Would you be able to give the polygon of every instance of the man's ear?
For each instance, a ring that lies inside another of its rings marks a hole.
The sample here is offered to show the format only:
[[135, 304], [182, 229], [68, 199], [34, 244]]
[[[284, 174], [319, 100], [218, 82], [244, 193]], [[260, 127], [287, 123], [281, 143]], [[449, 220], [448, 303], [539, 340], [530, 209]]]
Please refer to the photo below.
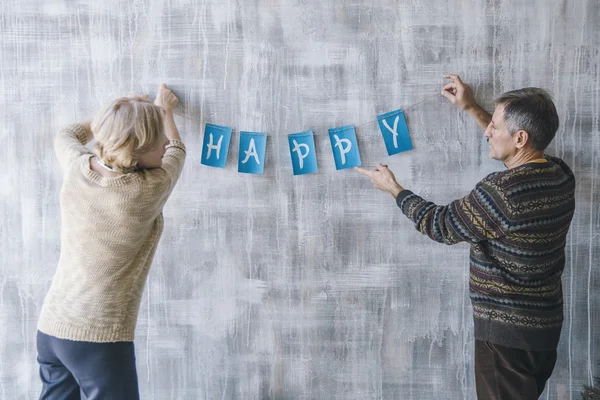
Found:
[[529, 135], [527, 131], [523, 130], [519, 130], [512, 135], [515, 139], [515, 144], [517, 148], [522, 148], [529, 144]]

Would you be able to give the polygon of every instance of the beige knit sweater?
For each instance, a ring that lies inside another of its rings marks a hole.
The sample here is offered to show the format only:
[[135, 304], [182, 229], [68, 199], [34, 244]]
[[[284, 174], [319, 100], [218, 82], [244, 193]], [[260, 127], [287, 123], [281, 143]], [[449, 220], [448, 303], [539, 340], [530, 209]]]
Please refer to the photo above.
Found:
[[90, 158], [94, 155], [84, 146], [87, 134], [83, 126], [75, 124], [63, 128], [55, 139], [55, 148], [64, 176], [60, 199], [61, 209], [61, 251], [58, 266], [50, 288], [42, 307], [38, 328], [41, 332], [60, 338], [79, 341], [102, 342], [132, 341], [142, 294], [148, 273], [163, 227], [162, 209], [179, 177], [185, 160], [185, 146], [181, 141], [172, 140], [166, 150], [161, 168], [144, 170], [115, 177], [104, 177], [90, 169]]

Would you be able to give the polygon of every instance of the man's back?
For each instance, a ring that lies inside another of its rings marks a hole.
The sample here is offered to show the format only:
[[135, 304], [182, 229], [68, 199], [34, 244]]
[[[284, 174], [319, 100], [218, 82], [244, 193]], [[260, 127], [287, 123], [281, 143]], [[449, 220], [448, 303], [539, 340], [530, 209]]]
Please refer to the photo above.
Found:
[[515, 168], [493, 174], [484, 179], [485, 184], [493, 187], [487, 206], [490, 214], [495, 214], [496, 220], [504, 225], [505, 234], [493, 239], [472, 243], [470, 259], [470, 294], [473, 305], [475, 324], [475, 338], [509, 347], [527, 350], [553, 350], [557, 346], [563, 319], [563, 301], [561, 277], [565, 262], [564, 253], [566, 238], [574, 210], [575, 179], [569, 167], [560, 159], [546, 156], [546, 162], [531, 162]]

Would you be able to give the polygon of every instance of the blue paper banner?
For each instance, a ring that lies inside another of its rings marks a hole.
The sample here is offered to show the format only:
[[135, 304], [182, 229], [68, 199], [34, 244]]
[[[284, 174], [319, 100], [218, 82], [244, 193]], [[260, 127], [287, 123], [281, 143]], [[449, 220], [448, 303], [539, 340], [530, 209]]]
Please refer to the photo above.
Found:
[[294, 174], [295, 175], [300, 175], [314, 173], [318, 171], [316, 153], [314, 139], [314, 135], [312, 131], [306, 131], [304, 132], [296, 133], [288, 135], [288, 139]]
[[240, 141], [238, 167], [238, 172], [254, 174], [263, 174], [267, 134], [259, 132], [240, 132]]
[[334, 156], [337, 171], [338, 170], [355, 167], [361, 165], [360, 157], [355, 130], [353, 125], [349, 125], [342, 127], [329, 129], [329, 135]]
[[399, 109], [378, 116], [379, 126], [384, 140], [388, 155], [393, 155], [413, 148], [403, 111]]
[[201, 155], [201, 164], [219, 168], [225, 168], [231, 136], [232, 129], [228, 127], [211, 124], [205, 124], [205, 130]]

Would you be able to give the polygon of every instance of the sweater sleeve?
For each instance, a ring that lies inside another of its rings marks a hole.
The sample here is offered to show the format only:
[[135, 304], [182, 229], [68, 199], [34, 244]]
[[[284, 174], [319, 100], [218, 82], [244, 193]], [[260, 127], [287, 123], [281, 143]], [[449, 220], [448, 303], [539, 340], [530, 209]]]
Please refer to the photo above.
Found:
[[162, 162], [161, 170], [163, 170], [169, 182], [169, 191], [173, 189], [179, 178], [186, 158], [186, 148], [183, 142], [179, 140], [171, 140], [166, 149]]
[[414, 222], [416, 229], [433, 240], [449, 245], [464, 242], [475, 243], [504, 236], [509, 229], [510, 221], [506, 215], [506, 199], [498, 189], [492, 184], [482, 181], [477, 184], [470, 194], [447, 205], [439, 206], [422, 198], [408, 190], [402, 191], [396, 198], [397, 204], [405, 215]]
[[85, 128], [80, 124], [73, 124], [63, 127], [56, 136], [54, 142], [54, 146], [55, 152], [62, 170], [64, 172], [75, 159], [84, 154], [89, 154], [92, 152], [84, 146], [86, 145], [88, 140], [88, 134]]

